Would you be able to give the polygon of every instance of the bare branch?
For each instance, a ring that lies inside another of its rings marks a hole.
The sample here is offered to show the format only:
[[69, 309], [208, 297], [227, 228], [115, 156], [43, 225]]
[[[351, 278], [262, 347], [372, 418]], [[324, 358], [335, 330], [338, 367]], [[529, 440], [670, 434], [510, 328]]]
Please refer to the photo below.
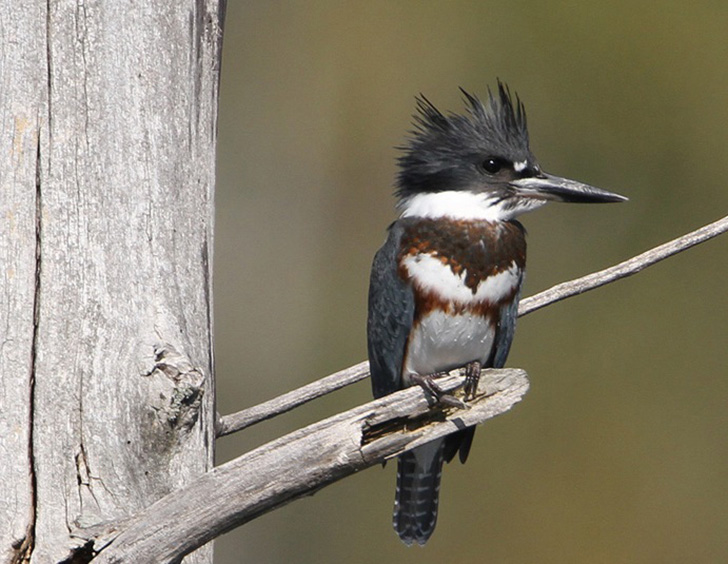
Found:
[[[396, 456], [405, 451], [461, 429], [478, 424], [507, 411], [522, 398], [529, 387], [526, 372], [517, 369], [485, 370], [480, 381], [476, 398], [468, 403], [468, 409], [431, 407], [422, 389], [415, 386], [334, 416], [275, 440], [210, 471], [189, 484], [167, 495], [130, 520], [115, 526], [116, 531], [99, 535], [95, 550], [102, 550], [93, 563], [173, 562], [225, 532], [267, 512], [351, 474]], [[463, 378], [455, 371], [437, 382], [450, 392], [463, 384]], [[87, 539], [82, 530], [76, 535]]]
[[[604, 270], [573, 280], [559, 284], [540, 293], [522, 300], [519, 309], [519, 317], [537, 310], [550, 304], [582, 293], [636, 273], [662, 260], [712, 238], [728, 230], [728, 216], [717, 221]], [[368, 362], [364, 361], [258, 405], [220, 418], [218, 425], [217, 437], [233, 433], [259, 422], [276, 416], [305, 403], [368, 377]]]
[[342, 370], [255, 406], [220, 418], [218, 424], [217, 433], [218, 437], [233, 433], [260, 422], [291, 410], [298, 406], [339, 389], [364, 379], [369, 376], [369, 364], [367, 360]]
[[637, 273], [650, 266], [671, 256], [728, 231], [728, 216], [689, 233], [649, 250], [609, 268], [560, 284], [540, 293], [522, 300], [519, 309], [519, 316], [523, 316], [553, 303], [585, 292]]

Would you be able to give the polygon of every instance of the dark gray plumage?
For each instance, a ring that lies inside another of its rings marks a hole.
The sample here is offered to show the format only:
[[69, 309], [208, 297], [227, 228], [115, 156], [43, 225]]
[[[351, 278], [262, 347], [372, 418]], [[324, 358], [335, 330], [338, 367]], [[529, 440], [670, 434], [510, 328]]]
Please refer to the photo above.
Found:
[[401, 375], [405, 347], [413, 321], [415, 306], [413, 288], [397, 274], [397, 256], [400, 251], [400, 242], [403, 231], [402, 224], [395, 222], [390, 227], [386, 242], [376, 254], [372, 265], [369, 290], [368, 333], [368, 354], [372, 376], [371, 381], [374, 398], [379, 398], [402, 388]]

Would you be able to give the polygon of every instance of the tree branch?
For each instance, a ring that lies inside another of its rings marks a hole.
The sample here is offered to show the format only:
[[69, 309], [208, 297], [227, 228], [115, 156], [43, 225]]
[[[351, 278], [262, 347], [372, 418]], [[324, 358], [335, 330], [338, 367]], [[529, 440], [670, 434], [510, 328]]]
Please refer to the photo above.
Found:
[[364, 361], [350, 367], [337, 372], [272, 399], [257, 405], [223, 417], [218, 420], [217, 433], [218, 438], [238, 431], [291, 410], [301, 405], [344, 387], [364, 379], [369, 376], [369, 361]]
[[[429, 405], [427, 397], [420, 387], [415, 386], [336, 415], [275, 440], [214, 469], [161, 499], [131, 519], [96, 537], [95, 550], [101, 550], [93, 563], [176, 562], [185, 555], [223, 533], [297, 498], [315, 491], [348, 475], [397, 456], [405, 451], [461, 429], [478, 424], [507, 411], [522, 398], [529, 387], [526, 372], [517, 369], [485, 370], [479, 382], [477, 395], [465, 409]], [[458, 370], [437, 382], [447, 391], [456, 390], [464, 381]], [[79, 531], [76, 535], [89, 541], [95, 540]]]
[[[638, 255], [609, 268], [560, 284], [521, 301], [518, 313], [520, 317], [556, 302], [585, 292], [637, 273], [651, 265], [714, 237], [728, 230], [728, 216]], [[221, 437], [238, 431], [254, 424], [278, 415], [324, 395], [369, 377], [369, 363], [364, 361], [258, 405], [220, 418], [218, 423], [217, 436]]]
[[611, 267], [567, 282], [561, 283], [535, 295], [522, 300], [519, 309], [519, 317], [556, 302], [585, 292], [637, 273], [654, 264], [723, 233], [728, 231], [728, 216], [647, 251]]

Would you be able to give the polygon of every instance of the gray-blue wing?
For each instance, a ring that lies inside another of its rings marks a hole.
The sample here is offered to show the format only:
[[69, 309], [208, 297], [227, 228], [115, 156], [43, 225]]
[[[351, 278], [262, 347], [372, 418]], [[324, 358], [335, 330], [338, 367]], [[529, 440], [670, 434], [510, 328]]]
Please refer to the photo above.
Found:
[[500, 316], [496, 331], [493, 350], [491, 357], [490, 367], [497, 368], [502, 368], [505, 364], [508, 356], [515, 331], [516, 321], [518, 314], [518, 308], [523, 277], [523, 272], [518, 280], [518, 290], [514, 300], [509, 304], [502, 307], [500, 311]]
[[415, 305], [412, 287], [399, 276], [397, 258], [403, 231], [402, 225], [396, 222], [390, 226], [387, 240], [374, 257], [370, 279], [367, 332], [369, 357], [373, 395], [378, 398], [402, 388], [401, 373], [406, 345], [413, 321]]

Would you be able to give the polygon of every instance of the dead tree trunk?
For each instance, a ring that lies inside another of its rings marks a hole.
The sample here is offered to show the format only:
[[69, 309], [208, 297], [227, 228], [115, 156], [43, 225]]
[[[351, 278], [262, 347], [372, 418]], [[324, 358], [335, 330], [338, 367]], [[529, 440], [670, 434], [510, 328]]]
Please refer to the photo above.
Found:
[[[223, 0], [172, 2], [164, 0], [0, 1], [0, 364], [0, 562], [52, 562], [83, 554], [83, 542], [75, 533], [110, 521], [124, 519], [212, 467], [214, 437], [211, 265], [216, 124]], [[211, 549], [200, 549], [187, 562], [211, 562]]]

